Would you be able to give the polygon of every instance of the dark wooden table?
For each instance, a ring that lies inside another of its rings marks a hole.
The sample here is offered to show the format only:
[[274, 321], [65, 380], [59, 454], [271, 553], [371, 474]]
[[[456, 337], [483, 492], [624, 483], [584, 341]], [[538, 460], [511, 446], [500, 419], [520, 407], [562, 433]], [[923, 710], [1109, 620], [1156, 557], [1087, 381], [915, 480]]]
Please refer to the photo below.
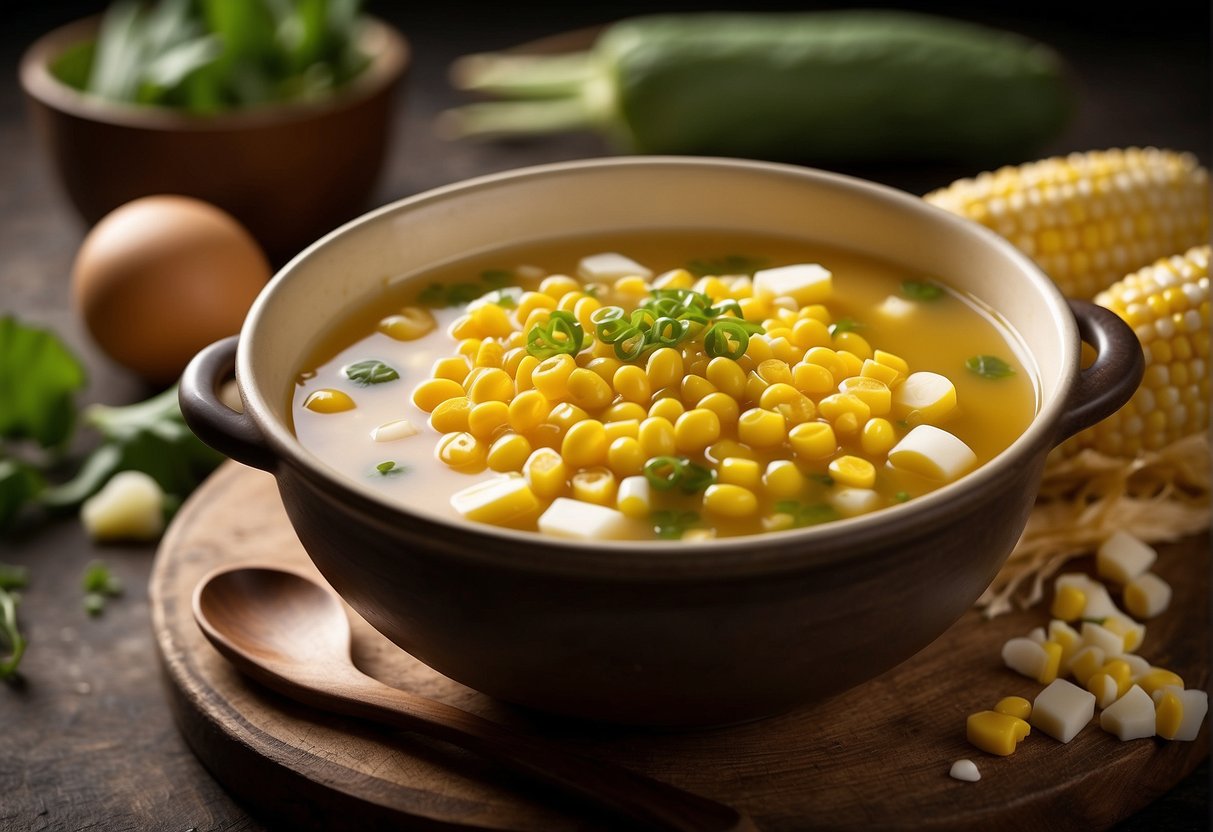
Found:
[[[167, 709], [149, 627], [146, 584], [154, 552], [153, 546], [94, 547], [72, 519], [14, 539], [0, 539], [0, 562], [26, 564], [33, 574], [20, 615], [30, 643], [19, 685], [0, 685], [0, 830], [258, 830], [268, 820], [252, 818], [215, 783], [182, 741]], [[1110, 6], [1098, 13], [1058, 10], [1043, 2], [982, 4], [984, 20], [1029, 33], [1060, 48], [1075, 70], [1083, 101], [1080, 116], [1049, 154], [1117, 146], [1154, 145], [1192, 151], [1209, 163], [1210, 113], [1209, 9], [1191, 1], [1162, 0], [1118, 19]], [[129, 403], [152, 392], [98, 354], [68, 306], [68, 278], [75, 250], [85, 231], [56, 188], [25, 117], [16, 80], [16, 63], [22, 47], [53, 26], [99, 8], [102, 2], [23, 4], [0, 26], [0, 310], [56, 329], [85, 361], [91, 376], [81, 402]], [[503, 9], [380, 3], [370, 8], [400, 24], [413, 41], [415, 63], [399, 113], [394, 151], [375, 201], [380, 203], [470, 176], [548, 161], [603, 155], [609, 149], [592, 135], [500, 145], [448, 145], [432, 136], [433, 116], [458, 98], [445, 86], [445, 67], [460, 53], [506, 46], [556, 32], [592, 25], [644, 10], [640, 4], [543, 10], [502, 3]], [[1208, 829], [1208, 765], [1122, 826], [1121, 830]], [[100, 556], [127, 587], [124, 595], [93, 620], [83, 612], [80, 578], [87, 563]], [[934, 167], [849, 170], [918, 193], [974, 170]], [[961, 4], [898, 4], [972, 17], [977, 12]]]

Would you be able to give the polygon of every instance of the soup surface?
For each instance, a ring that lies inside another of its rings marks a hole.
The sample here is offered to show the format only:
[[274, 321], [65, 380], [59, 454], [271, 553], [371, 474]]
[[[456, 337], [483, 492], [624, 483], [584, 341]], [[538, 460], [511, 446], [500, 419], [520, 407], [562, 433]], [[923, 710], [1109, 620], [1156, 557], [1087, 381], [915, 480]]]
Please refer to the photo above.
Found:
[[794, 240], [710, 231], [633, 232], [510, 248], [391, 282], [380, 296], [340, 321], [307, 355], [292, 396], [293, 429], [304, 447], [346, 476], [367, 482], [404, 506], [429, 515], [586, 539], [683, 539], [776, 532], [874, 511], [924, 495], [993, 458], [1023, 432], [1037, 409], [1037, 386], [1016, 337], [974, 298], [877, 260]]

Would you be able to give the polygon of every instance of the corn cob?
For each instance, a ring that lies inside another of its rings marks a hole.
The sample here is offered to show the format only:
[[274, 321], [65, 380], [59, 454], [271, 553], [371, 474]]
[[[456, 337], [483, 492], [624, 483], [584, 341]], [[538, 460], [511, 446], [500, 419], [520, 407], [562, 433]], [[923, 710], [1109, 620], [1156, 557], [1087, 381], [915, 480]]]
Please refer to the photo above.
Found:
[[926, 201], [992, 228], [1034, 259], [1066, 296], [1088, 300], [1127, 274], [1159, 259], [1207, 242], [1209, 229], [1208, 173], [1192, 155], [1147, 147], [1073, 154], [1002, 169], [961, 180], [926, 195]]
[[1124, 278], [1096, 296], [1095, 303], [1110, 309], [1132, 326], [1143, 346], [1147, 367], [1142, 384], [1129, 402], [1116, 413], [1073, 438], [1067, 445], [1068, 449], [1092, 448], [1109, 456], [1134, 456], [1142, 450], [1157, 450], [1182, 437], [1208, 429], [1210, 390], [1210, 294], [1209, 271], [1210, 249], [1208, 245], [1190, 249], [1184, 254], [1162, 259]]

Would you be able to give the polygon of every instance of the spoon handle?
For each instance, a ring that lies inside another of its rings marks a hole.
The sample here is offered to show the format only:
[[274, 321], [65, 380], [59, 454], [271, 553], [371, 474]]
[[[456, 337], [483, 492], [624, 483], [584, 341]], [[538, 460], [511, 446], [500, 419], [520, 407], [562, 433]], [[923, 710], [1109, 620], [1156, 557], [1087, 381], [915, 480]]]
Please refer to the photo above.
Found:
[[489, 758], [512, 769], [642, 823], [649, 828], [690, 832], [757, 832], [757, 828], [744, 812], [620, 767], [564, 750], [551, 742], [531, 737], [457, 708], [402, 691], [360, 674], [357, 681], [344, 685], [342, 694], [312, 689], [326, 699], [325, 706], [349, 715], [392, 725], [441, 740]]

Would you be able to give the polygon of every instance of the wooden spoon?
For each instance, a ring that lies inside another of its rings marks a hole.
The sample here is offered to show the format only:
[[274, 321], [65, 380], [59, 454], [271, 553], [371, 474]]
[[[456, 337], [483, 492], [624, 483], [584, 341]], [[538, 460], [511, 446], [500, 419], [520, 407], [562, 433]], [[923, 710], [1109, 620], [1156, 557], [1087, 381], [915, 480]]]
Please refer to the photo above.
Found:
[[296, 572], [259, 567], [228, 567], [211, 572], [196, 588], [193, 599], [194, 616], [207, 639], [240, 670], [279, 693], [310, 706], [345, 715], [381, 722], [432, 737], [478, 754], [652, 828], [704, 832], [757, 832], [752, 820], [743, 812], [610, 764], [584, 757], [443, 703], [385, 685], [357, 669], [350, 657], [351, 630], [342, 603], [331, 590]]

